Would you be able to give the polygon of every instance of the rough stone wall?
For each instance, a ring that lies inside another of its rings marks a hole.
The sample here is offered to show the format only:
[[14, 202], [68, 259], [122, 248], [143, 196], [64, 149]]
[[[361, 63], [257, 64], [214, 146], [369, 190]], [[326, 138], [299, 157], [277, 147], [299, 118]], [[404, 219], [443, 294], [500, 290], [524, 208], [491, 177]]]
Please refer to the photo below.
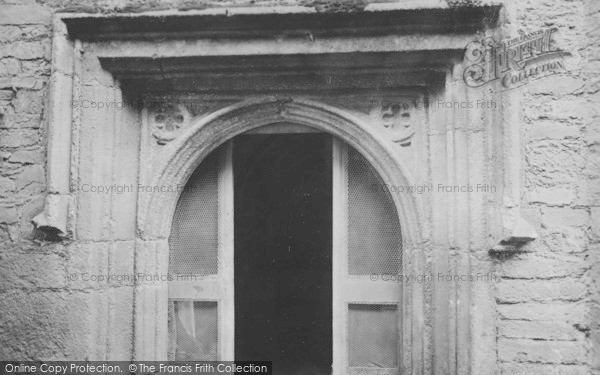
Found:
[[[496, 287], [498, 373], [509, 374], [600, 374], [600, 125], [600, 4], [595, 0], [511, 0], [505, 2], [508, 20], [513, 29], [530, 30], [557, 25], [559, 46], [573, 53], [571, 68], [568, 73], [531, 83], [520, 91], [522, 100], [518, 110], [521, 123], [522, 195], [521, 200], [523, 215], [535, 225], [540, 238], [527, 246], [528, 253], [495, 262], [503, 277]], [[0, 335], [0, 359], [85, 358], [96, 343], [88, 342], [83, 321], [73, 317], [73, 308], [88, 306], [91, 287], [74, 287], [65, 280], [69, 274], [66, 264], [80, 261], [77, 249], [64, 243], [54, 243], [35, 231], [29, 221], [42, 210], [45, 191], [45, 125], [43, 121], [46, 90], [50, 71], [51, 36], [51, 14], [57, 11], [111, 12], [171, 9], [192, 9], [228, 5], [309, 5], [325, 11], [333, 9], [354, 10], [364, 2], [293, 1], [197, 1], [187, 0], [139, 1], [1, 0], [0, 9]]]
[[531, 252], [498, 262], [503, 277], [497, 286], [497, 332], [499, 370], [503, 374], [588, 374], [592, 367], [597, 374], [600, 369], [598, 343], [598, 306], [599, 222], [600, 184], [598, 178], [600, 167], [598, 115], [600, 71], [598, 43], [600, 39], [600, 7], [597, 2], [528, 0], [506, 4], [508, 17], [514, 28], [529, 30], [552, 26], [560, 28], [556, 39], [560, 47], [573, 53], [568, 73], [531, 83], [523, 89], [519, 116], [521, 124], [522, 173], [521, 202], [523, 214], [535, 227], [541, 237], [527, 247]]

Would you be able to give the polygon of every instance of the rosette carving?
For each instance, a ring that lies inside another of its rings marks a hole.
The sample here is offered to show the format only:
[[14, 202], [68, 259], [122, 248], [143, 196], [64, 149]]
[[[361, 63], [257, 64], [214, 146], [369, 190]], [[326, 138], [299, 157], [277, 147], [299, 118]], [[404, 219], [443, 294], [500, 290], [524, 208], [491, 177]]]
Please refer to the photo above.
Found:
[[149, 122], [152, 130], [152, 134], [157, 141], [157, 143], [163, 145], [176, 138], [189, 123], [191, 119], [191, 115], [184, 105], [174, 105], [168, 104], [152, 110], [149, 114]]
[[414, 119], [408, 109], [404, 106], [402, 102], [391, 100], [383, 100], [374, 102], [370, 112], [370, 116], [376, 125], [389, 135], [393, 142], [397, 143], [404, 147], [409, 146], [415, 133]]

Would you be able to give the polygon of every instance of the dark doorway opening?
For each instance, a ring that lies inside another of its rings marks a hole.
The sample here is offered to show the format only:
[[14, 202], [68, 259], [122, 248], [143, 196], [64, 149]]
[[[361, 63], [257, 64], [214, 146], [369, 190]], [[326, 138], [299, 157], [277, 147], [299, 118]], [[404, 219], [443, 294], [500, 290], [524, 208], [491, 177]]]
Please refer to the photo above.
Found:
[[258, 134], [238, 136], [234, 141], [235, 232], [235, 360], [273, 360], [274, 374], [330, 374], [332, 359], [332, 217], [331, 136], [320, 133], [303, 134]]

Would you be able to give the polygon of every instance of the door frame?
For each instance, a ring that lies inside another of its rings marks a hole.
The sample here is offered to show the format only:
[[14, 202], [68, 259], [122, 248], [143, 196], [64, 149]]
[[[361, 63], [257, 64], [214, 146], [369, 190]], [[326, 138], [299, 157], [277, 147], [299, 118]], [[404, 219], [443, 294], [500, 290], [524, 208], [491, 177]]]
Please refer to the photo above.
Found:
[[[76, 190], [81, 181], [98, 185], [127, 184], [168, 187], [181, 187], [204, 157], [225, 140], [252, 128], [284, 120], [315, 127], [334, 134], [362, 153], [389, 185], [402, 186], [426, 183], [450, 185], [483, 177], [501, 187], [497, 194], [422, 197], [413, 192], [393, 195], [403, 232], [403, 272], [488, 272], [494, 265], [483, 254], [503, 236], [504, 220], [518, 216], [519, 162], [519, 130], [512, 116], [519, 99], [514, 92], [496, 94], [487, 88], [468, 89], [463, 81], [465, 47], [483, 32], [492, 32], [501, 37], [511, 25], [499, 29], [501, 5], [452, 7], [441, 1], [368, 5], [368, 9], [346, 13], [319, 12], [313, 7], [262, 7], [155, 12], [132, 14], [56, 14], [53, 21], [52, 71], [49, 85], [48, 126], [48, 193], [40, 222], [66, 237], [81, 251], [95, 251], [97, 244], [109, 244], [116, 257], [87, 266], [90, 272], [101, 273], [107, 269], [146, 274], [166, 273], [169, 230], [178, 195], [159, 193], [128, 195], [113, 193], [91, 196]], [[403, 299], [403, 366], [406, 373], [461, 372], [494, 367], [497, 356], [494, 325], [472, 323], [494, 320], [493, 286], [453, 284], [435, 285], [414, 283], [407, 285]], [[90, 358], [166, 359], [168, 288], [160, 282], [137, 282], [130, 289], [114, 291], [114, 302], [99, 310], [93, 306], [105, 306], [104, 297], [92, 297], [89, 310], [120, 330], [108, 337], [104, 326], [89, 325], [89, 336], [99, 343], [80, 348]], [[412, 145], [399, 144], [368, 111], [370, 105], [404, 90], [421, 92], [421, 103], [493, 99], [502, 103], [492, 112], [476, 108], [443, 110], [431, 106], [419, 112], [426, 118], [417, 123]], [[169, 93], [183, 94], [189, 89], [206, 95], [190, 105], [194, 110], [179, 107], [186, 126], [158, 142], [150, 110], [135, 96], [150, 92], [167, 101]], [[121, 106], [117, 111], [73, 106], [78, 100], [87, 100]], [[260, 71], [260, 66], [277, 66], [277, 73]], [[124, 324], [120, 316], [131, 316], [132, 324]], [[474, 300], [491, 302], [474, 308]], [[354, 104], [345, 99], [349, 95], [356, 99]], [[494, 168], [485, 168], [487, 159]]]
[[[285, 102], [271, 100], [249, 101], [228, 107], [209, 117], [200, 119], [175, 141], [165, 146], [169, 156], [156, 166], [152, 184], [160, 185], [168, 183], [184, 186], [191, 174], [207, 155], [223, 143], [242, 133], [264, 126], [284, 122], [311, 127], [331, 134], [361, 152], [383, 179], [393, 184], [411, 185], [410, 174], [403, 170], [402, 163], [392, 151], [396, 145], [388, 138], [351, 113], [317, 102], [294, 98]], [[140, 206], [142, 235], [161, 247], [160, 252], [168, 254], [168, 240], [171, 222], [178, 196], [154, 194]], [[418, 197], [409, 195], [392, 195], [403, 233], [402, 239], [403, 243], [402, 254], [404, 272], [415, 263], [414, 259], [423, 253], [414, 249], [422, 249], [418, 203]], [[411, 367], [408, 359], [422, 342], [410, 336], [410, 331], [423, 332], [422, 320], [413, 318], [415, 314], [420, 315], [425, 313], [416, 309], [412, 302], [422, 297], [422, 290], [407, 284], [408, 291], [401, 294], [401, 327], [412, 327], [402, 330], [402, 339], [401, 372]], [[136, 324], [136, 334], [148, 337], [148, 332], [167, 331], [158, 316], [151, 324]], [[153, 292], [148, 296], [138, 294], [139, 299], [156, 298]], [[153, 266], [166, 271], [168, 263]], [[140, 300], [140, 307], [145, 305]]]

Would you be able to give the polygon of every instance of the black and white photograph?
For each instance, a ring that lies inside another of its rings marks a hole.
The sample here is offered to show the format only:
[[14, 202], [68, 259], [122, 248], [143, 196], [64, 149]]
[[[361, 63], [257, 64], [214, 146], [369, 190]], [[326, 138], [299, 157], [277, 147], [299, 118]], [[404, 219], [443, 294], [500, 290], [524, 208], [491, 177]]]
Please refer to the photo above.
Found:
[[328, 375], [600, 375], [600, 0], [0, 0], [0, 375], [232, 374]]

